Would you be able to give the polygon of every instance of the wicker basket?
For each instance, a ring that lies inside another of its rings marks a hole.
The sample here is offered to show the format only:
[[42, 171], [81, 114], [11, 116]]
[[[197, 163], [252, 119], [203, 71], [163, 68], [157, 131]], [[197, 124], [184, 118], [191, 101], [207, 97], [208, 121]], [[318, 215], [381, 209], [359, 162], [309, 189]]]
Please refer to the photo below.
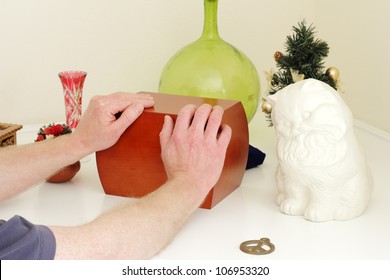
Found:
[[12, 145], [16, 145], [17, 143], [17, 141], [16, 132], [22, 128], [24, 126], [15, 124], [0, 123], [0, 148]]

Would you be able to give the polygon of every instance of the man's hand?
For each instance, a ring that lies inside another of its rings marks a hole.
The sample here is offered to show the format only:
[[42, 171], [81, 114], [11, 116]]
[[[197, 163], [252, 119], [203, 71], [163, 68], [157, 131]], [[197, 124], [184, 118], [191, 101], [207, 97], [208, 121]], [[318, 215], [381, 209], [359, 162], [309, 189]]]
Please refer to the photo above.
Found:
[[[156, 190], [148, 195], [105, 213], [89, 223], [81, 226], [71, 227], [50, 227], [56, 236], [56, 258], [61, 259], [113, 259], [144, 259], [152, 257], [168, 244], [192, 214], [199, 206], [211, 188], [215, 185], [221, 174], [227, 149], [231, 136], [231, 127], [221, 124], [223, 109], [218, 106], [203, 105], [198, 108], [193, 105], [187, 105], [179, 112], [175, 125], [171, 117], [167, 116], [160, 134], [162, 156], [169, 180]], [[130, 124], [136, 117], [136, 111], [134, 115], [127, 115]], [[173, 199], [181, 202], [172, 204]], [[109, 114], [114, 114], [115, 110]]]
[[94, 152], [108, 148], [115, 144], [124, 131], [138, 118], [145, 108], [154, 106], [154, 99], [149, 94], [134, 94], [121, 92], [105, 96], [97, 96], [93, 97], [78, 126], [73, 134], [78, 137], [85, 147], [88, 147], [89, 152]]
[[160, 133], [160, 140], [162, 152], [162, 159], [169, 179], [181, 180], [183, 184], [196, 184], [203, 196], [215, 185], [219, 178], [223, 168], [227, 148], [231, 138], [231, 128], [226, 125], [220, 125], [224, 110], [219, 106], [212, 107], [206, 103], [198, 108], [194, 105], [187, 105], [179, 112], [175, 125], [171, 117], [167, 116], [165, 118], [163, 127]]

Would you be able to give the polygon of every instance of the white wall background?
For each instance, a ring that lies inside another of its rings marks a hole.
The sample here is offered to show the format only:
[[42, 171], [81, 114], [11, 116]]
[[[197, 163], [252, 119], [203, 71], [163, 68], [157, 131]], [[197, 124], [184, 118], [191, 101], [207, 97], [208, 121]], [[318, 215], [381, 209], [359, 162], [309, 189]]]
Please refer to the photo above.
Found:
[[[180, 48], [198, 38], [202, 30], [203, 18], [203, 0], [69, 0], [65, 1], [51, 0], [0, 0], [0, 122], [27, 124], [52, 122], [64, 120], [62, 89], [57, 73], [63, 70], [83, 70], [88, 72], [84, 90], [84, 108], [94, 94], [106, 94], [116, 91], [156, 91], [161, 71], [168, 59]], [[219, 29], [221, 37], [234, 45], [250, 57], [257, 68], [262, 82], [262, 93], [265, 89], [264, 71], [276, 66], [272, 56], [276, 50], [284, 51], [285, 37], [292, 33], [292, 26], [304, 19], [316, 27], [318, 37], [328, 42], [331, 51], [326, 61], [326, 66], [335, 66], [340, 70], [344, 91], [343, 96], [357, 119], [390, 133], [390, 94], [389, 90], [390, 48], [390, 1], [384, 0], [358, 1], [320, 0], [283, 0], [279, 1], [263, 0], [219, 0]]]

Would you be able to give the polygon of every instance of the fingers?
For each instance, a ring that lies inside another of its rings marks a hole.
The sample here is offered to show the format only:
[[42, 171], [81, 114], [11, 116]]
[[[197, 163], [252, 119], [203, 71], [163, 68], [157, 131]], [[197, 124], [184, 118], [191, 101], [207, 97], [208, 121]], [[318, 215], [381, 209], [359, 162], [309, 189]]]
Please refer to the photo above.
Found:
[[224, 123], [221, 127], [221, 131], [218, 138], [218, 144], [226, 150], [230, 142], [232, 134], [232, 130], [231, 127], [225, 124]]
[[207, 104], [203, 104], [197, 109], [194, 115], [191, 126], [192, 126], [194, 130], [201, 132], [204, 132], [207, 123], [210, 115], [213, 109], [211, 105]]
[[179, 113], [175, 124], [172, 133], [182, 133], [190, 129], [203, 134], [207, 138], [221, 139], [219, 140], [224, 143], [229, 141], [231, 137], [231, 129], [228, 125], [221, 126], [221, 124], [224, 112], [223, 108], [219, 106], [212, 106], [208, 104], [204, 104], [197, 108], [195, 105], [188, 105], [182, 108]]
[[185, 106], [179, 111], [176, 121], [176, 123], [174, 129], [174, 133], [179, 133], [179, 134], [187, 130], [191, 126], [192, 120], [196, 111], [197, 111], [197, 107], [194, 105], [190, 104]]
[[134, 103], [138, 103], [142, 104], [144, 108], [148, 108], [154, 106], [155, 102], [152, 96], [148, 94], [136, 94], [121, 92], [117, 92], [105, 97], [110, 100], [108, 101], [112, 107], [111, 112], [114, 115], [125, 110], [127, 107]]
[[[127, 120], [127, 122], [131, 124], [135, 120], [134, 117], [138, 117], [140, 112], [142, 112], [144, 108], [148, 108], [154, 106], [155, 102], [152, 96], [148, 94], [134, 94], [122, 92], [117, 92], [105, 97], [106, 101], [108, 109], [111, 115], [116, 117], [113, 119], [119, 119], [123, 112], [128, 112], [124, 116]], [[136, 110], [136, 104], [142, 105], [142, 111], [140, 106]]]
[[130, 125], [140, 116], [144, 109], [144, 108], [143, 104], [139, 103], [132, 103], [123, 111], [120, 117], [115, 123], [119, 126], [123, 126], [127, 128]]
[[151, 95], [147, 94], [135, 94], [136, 100], [141, 103], [144, 107], [145, 108], [153, 107], [155, 103], [154, 99]]
[[91, 101], [92, 112], [95, 118], [99, 118], [102, 126], [106, 128], [109, 127], [116, 133], [121, 133], [138, 118], [145, 108], [150, 107], [154, 105], [154, 101], [153, 97], [147, 94], [134, 94], [119, 92], [104, 96], [95, 96]]
[[218, 138], [218, 135], [220, 131], [222, 119], [224, 112], [223, 108], [219, 106], [212, 106], [208, 104], [203, 104], [195, 112], [191, 126], [194, 130], [200, 133], [203, 133], [206, 138], [214, 139]]
[[213, 138], [217, 138], [218, 134], [219, 130], [220, 131], [222, 119], [224, 112], [223, 108], [219, 106], [214, 106], [208, 117], [207, 125], [205, 129], [205, 136], [208, 137]]
[[170, 139], [174, 129], [174, 123], [171, 117], [167, 115], [164, 118], [164, 122], [163, 127], [160, 133], [160, 144], [162, 148], [166, 146]]
[[230, 141], [232, 133], [232, 129], [228, 125], [224, 124], [220, 124], [222, 123], [222, 119], [224, 112], [223, 108], [219, 106], [214, 106], [208, 118], [207, 124], [205, 130], [205, 137], [212, 139], [217, 139], [219, 145], [220, 145], [225, 149], [226, 149]]

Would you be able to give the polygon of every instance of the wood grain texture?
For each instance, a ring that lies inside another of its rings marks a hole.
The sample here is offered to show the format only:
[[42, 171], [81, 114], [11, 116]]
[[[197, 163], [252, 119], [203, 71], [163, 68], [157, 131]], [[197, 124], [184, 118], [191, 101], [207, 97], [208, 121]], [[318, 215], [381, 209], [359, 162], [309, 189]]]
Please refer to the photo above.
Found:
[[159, 140], [159, 134], [163, 125], [164, 115], [170, 115], [175, 120], [180, 109], [189, 103], [199, 106], [204, 103], [221, 106], [225, 111], [222, 122], [232, 127], [232, 138], [228, 148], [224, 167], [220, 179], [207, 196], [200, 207], [210, 209], [222, 200], [240, 185], [244, 174], [248, 155], [249, 138], [247, 121], [242, 104], [238, 101], [174, 95], [169, 94], [149, 93], [155, 98], [155, 106], [146, 110], [123, 134], [117, 143], [109, 149], [96, 153], [97, 166], [100, 179], [106, 194], [130, 197], [141, 197], [155, 190], [165, 182], [167, 178], [161, 158], [161, 150]]

